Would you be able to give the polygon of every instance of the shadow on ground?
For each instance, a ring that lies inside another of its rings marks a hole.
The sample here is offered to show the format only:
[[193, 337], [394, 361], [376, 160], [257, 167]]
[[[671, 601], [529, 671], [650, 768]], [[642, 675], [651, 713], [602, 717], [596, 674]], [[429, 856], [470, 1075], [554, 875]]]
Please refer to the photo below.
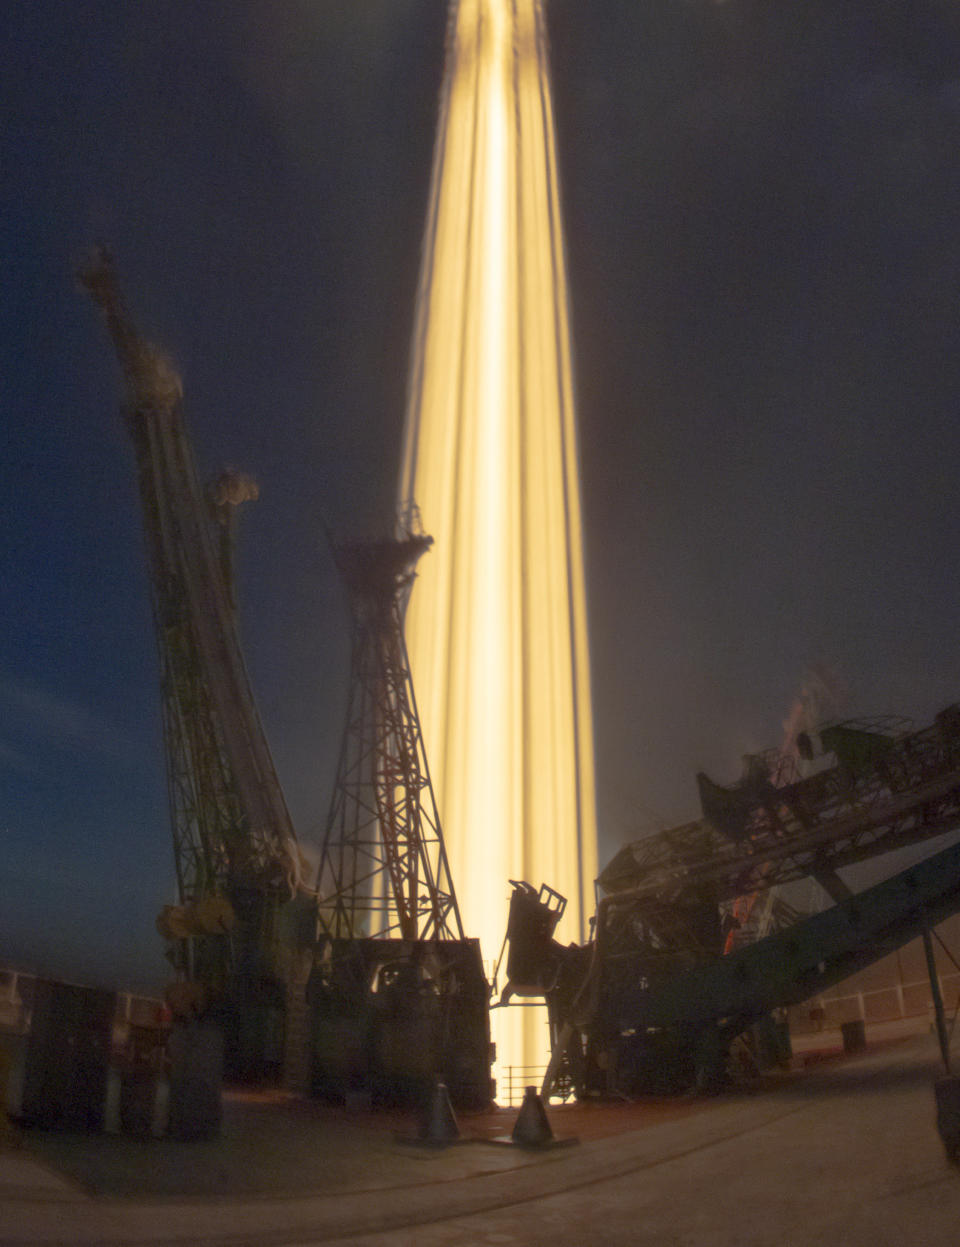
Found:
[[[382, 1113], [354, 1113], [281, 1094], [226, 1093], [223, 1126], [218, 1139], [192, 1142], [27, 1130], [22, 1137], [28, 1151], [93, 1194], [117, 1198], [238, 1197], [287, 1197], [408, 1187], [445, 1178], [476, 1176], [537, 1162], [541, 1156], [485, 1147], [457, 1148], [444, 1152], [399, 1147], [394, 1135], [416, 1133], [415, 1117]], [[551, 1107], [549, 1116], [555, 1134], [589, 1141], [640, 1130], [709, 1111], [714, 1107], [767, 1096], [800, 1102], [870, 1091], [930, 1085], [940, 1072], [929, 1043], [887, 1042], [855, 1059], [825, 1062], [805, 1071], [774, 1075], [712, 1099], [651, 1098], [632, 1103], [587, 1103]], [[462, 1136], [478, 1141], [509, 1134], [518, 1110], [498, 1110], [459, 1118]]]

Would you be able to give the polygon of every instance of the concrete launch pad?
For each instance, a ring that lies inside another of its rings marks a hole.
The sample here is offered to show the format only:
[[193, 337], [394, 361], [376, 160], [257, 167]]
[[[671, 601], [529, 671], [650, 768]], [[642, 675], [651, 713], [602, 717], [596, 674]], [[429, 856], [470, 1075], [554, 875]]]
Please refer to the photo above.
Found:
[[[960, 1173], [947, 1163], [935, 1126], [932, 1082], [939, 1072], [936, 1043], [924, 1034], [882, 1043], [857, 1058], [827, 1060], [764, 1081], [756, 1090], [707, 1100], [553, 1108], [549, 1114], [556, 1135], [579, 1134], [580, 1146], [539, 1153], [471, 1144], [440, 1151], [403, 1148], [394, 1142], [394, 1131], [411, 1123], [253, 1095], [229, 1097], [220, 1140], [192, 1144], [29, 1132], [21, 1148], [0, 1152], [0, 1244], [308, 1244], [555, 1244], [559, 1243], [743, 1245], [748, 1244], [953, 1244], [960, 1224]], [[459, 1121], [465, 1137], [502, 1133], [515, 1114], [513, 1110]]]

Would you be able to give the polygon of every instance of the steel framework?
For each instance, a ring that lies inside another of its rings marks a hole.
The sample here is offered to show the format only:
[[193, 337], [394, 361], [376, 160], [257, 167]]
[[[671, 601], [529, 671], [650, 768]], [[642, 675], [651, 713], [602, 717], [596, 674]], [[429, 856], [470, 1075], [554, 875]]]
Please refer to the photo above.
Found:
[[[960, 706], [947, 706], [923, 731], [904, 731], [904, 722], [850, 721], [820, 729], [820, 772], [776, 786], [767, 765], [750, 766], [740, 782], [725, 788], [699, 776], [704, 818], [625, 847], [601, 873], [594, 939], [588, 946], [563, 948], [550, 937], [550, 907], [526, 883], [513, 883], [505, 1000], [513, 994], [545, 996], [550, 1016], [552, 1055], [543, 1090], [575, 1086], [579, 1094], [625, 1094], [718, 1084], [732, 1039], [754, 1025], [769, 1029], [771, 1010], [807, 999], [936, 925], [960, 907], [960, 843], [854, 897], [837, 874], [838, 868], [957, 829], [960, 824]], [[819, 880], [836, 902], [829, 910], [808, 917], [786, 909], [779, 917], [784, 928], [731, 952], [719, 904], [748, 892], [770, 894], [777, 885], [809, 875]], [[812, 760], [814, 742], [807, 737], [800, 746]]]
[[837, 873], [840, 868], [950, 831], [960, 823], [960, 706], [942, 710], [931, 726], [916, 732], [904, 731], [905, 721], [850, 721], [823, 728], [819, 734], [824, 757], [834, 754], [835, 764], [803, 779], [777, 786], [763, 775], [751, 773], [734, 786], [719, 786], [702, 774], [698, 776], [704, 818], [625, 846], [600, 874], [599, 884], [619, 906], [644, 922], [667, 943], [682, 899], [707, 893], [714, 904], [811, 876], [838, 902], [850, 894]]
[[414, 940], [463, 940], [463, 929], [449, 868], [417, 711], [403, 631], [403, 619], [419, 559], [432, 543], [431, 537], [406, 529], [397, 538], [333, 547], [336, 564], [349, 595], [353, 619], [351, 670], [348, 706], [333, 798], [326, 828], [317, 886], [320, 926], [333, 941], [371, 938]]
[[[169, 359], [139, 335], [122, 300], [110, 254], [99, 250], [78, 276], [102, 311], [123, 371], [126, 390], [124, 420], [135, 449], [161, 676], [162, 719], [175, 863], [182, 912], [166, 915], [179, 969], [192, 978], [221, 980], [241, 973], [249, 978], [274, 969], [269, 900], [289, 896], [298, 861], [294, 831], [253, 699], [237, 635], [230, 567], [231, 508], [257, 491], [248, 477], [221, 477], [206, 498], [200, 487], [182, 414], [182, 383]], [[230, 941], [205, 939], [219, 918], [223, 927], [237, 920]], [[199, 908], [212, 897], [229, 902], [227, 906]]]

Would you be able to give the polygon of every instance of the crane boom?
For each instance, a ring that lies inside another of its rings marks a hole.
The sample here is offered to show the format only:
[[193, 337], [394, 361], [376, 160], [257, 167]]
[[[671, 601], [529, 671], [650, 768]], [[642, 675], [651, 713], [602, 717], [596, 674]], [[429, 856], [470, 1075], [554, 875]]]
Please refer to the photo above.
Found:
[[101, 249], [79, 273], [81, 283], [101, 308], [122, 369], [126, 388], [125, 419], [136, 455], [161, 670], [165, 746], [180, 902], [190, 904], [212, 895], [226, 895], [234, 904], [241, 893], [282, 894], [295, 886], [298, 859], [295, 834], [255, 704], [238, 639], [228, 575], [213, 533], [209, 506], [201, 490], [183, 418], [181, 381], [169, 359], [139, 335], [121, 297], [111, 256]]

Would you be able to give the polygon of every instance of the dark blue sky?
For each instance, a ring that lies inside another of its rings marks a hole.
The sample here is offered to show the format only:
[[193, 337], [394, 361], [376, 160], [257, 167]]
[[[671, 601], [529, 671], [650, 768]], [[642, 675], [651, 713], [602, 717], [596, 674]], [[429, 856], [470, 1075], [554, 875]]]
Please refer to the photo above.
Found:
[[[154, 650], [131, 450], [120, 423], [116, 369], [101, 323], [73, 285], [72, 263], [91, 241], [112, 244], [140, 325], [178, 359], [201, 474], [231, 463], [258, 476], [262, 493], [241, 524], [241, 620], [251, 676], [298, 830], [315, 834], [326, 813], [344, 691], [348, 623], [321, 532], [324, 519], [346, 535], [384, 524], [394, 486], [412, 309], [443, 50], [444, 6], [431, 0], [142, 0], [138, 4], [8, 0], [0, 12], [5, 68], [0, 90], [0, 233], [3, 426], [0, 669], [0, 958], [109, 981], [150, 984], [162, 971], [152, 917], [173, 889]], [[774, 744], [809, 663], [832, 665], [850, 688], [847, 713], [902, 712], [922, 722], [960, 694], [957, 455], [960, 388], [960, 8], [949, 2], [689, 0], [552, 0], [554, 72], [573, 304], [595, 701], [602, 863], [626, 837], [696, 815], [695, 770], [734, 779], [742, 752]]]

